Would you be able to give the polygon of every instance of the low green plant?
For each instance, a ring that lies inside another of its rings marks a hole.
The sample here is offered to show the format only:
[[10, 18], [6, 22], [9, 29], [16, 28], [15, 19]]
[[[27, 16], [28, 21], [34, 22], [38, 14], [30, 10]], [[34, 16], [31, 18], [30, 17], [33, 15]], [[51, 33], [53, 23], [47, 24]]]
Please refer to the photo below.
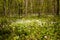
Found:
[[[6, 19], [1, 19], [0, 22], [1, 26], [2, 25], [2, 29], [0, 26], [0, 40], [3, 40], [3, 38], [6, 40], [60, 40], [60, 21], [59, 17], [55, 16], [57, 17], [51, 16], [44, 17], [46, 16], [42, 17], [38, 19], [32, 18], [34, 19], [28, 19], [30, 18], [26, 19], [20, 19], [16, 21], [14, 19], [14, 22], [10, 23], [12, 22], [8, 21], [8, 19], [4, 18]], [[2, 23], [3, 23], [4, 24], [2, 24]]]

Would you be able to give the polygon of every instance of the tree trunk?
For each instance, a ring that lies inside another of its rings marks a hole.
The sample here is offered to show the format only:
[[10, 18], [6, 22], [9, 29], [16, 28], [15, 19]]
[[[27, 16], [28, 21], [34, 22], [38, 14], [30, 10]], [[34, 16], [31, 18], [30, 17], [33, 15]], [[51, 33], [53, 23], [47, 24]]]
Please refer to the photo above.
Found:
[[5, 16], [6, 12], [6, 0], [4, 0], [3, 7], [3, 16]]
[[57, 11], [56, 15], [59, 15], [59, 0], [57, 0]]
[[26, 16], [27, 14], [28, 10], [27, 12], [28, 3], [28, 0], [25, 1], [26, 5]]
[[18, 12], [19, 15], [19, 19], [20, 17], [20, 4], [18, 4], [19, 10], [19, 14]]

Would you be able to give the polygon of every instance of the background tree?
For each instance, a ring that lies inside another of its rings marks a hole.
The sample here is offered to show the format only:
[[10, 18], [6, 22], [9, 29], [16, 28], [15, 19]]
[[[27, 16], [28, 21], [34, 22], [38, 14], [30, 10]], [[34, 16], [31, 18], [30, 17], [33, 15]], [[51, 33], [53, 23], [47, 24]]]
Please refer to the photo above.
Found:
[[57, 0], [57, 11], [56, 15], [59, 15], [59, 0]]

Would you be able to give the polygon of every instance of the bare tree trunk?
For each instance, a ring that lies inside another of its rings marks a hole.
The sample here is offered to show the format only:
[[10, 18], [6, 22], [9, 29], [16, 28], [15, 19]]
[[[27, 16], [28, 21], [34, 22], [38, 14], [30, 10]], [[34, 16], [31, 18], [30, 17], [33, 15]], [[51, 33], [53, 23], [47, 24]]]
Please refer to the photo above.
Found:
[[31, 5], [31, 13], [33, 13], [33, 0], [30, 0], [30, 5], [31, 3], [30, 7]]
[[2, 0], [4, 1], [3, 6], [3, 15], [6, 16], [5, 13], [6, 15], [6, 0]]
[[26, 0], [25, 2], [26, 4], [26, 8], [25, 6], [26, 12], [25, 11], [26, 15], [27, 15], [28, 10], [27, 12], [28, 4], [28, 0]]
[[19, 19], [20, 17], [20, 4], [18, 4], [19, 10], [19, 14], [18, 12], [19, 15]]
[[10, 7], [11, 9], [12, 0], [8, 0], [8, 16], [10, 17], [11, 10]]
[[52, 1], [53, 9], [52, 9], [54, 16], [56, 12], [54, 11], [56, 10], [55, 6], [56, 8], [55, 4], [55, 0]]
[[22, 9], [23, 13], [22, 16], [24, 16], [24, 0], [23, 1], [23, 5], [22, 3], [23, 11]]
[[57, 11], [56, 15], [59, 15], [59, 0], [57, 0]]
[[40, 9], [41, 4], [40, 0], [39, 0], [39, 4], [38, 2], [39, 6], [38, 16], [40, 17], [41, 13], [41, 9], [40, 11], [41, 7]]

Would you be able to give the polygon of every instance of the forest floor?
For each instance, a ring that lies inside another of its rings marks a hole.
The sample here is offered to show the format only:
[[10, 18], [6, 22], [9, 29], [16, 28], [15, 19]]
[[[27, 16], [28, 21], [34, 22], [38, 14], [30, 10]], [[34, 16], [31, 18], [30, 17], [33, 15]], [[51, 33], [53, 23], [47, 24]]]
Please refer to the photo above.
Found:
[[0, 17], [0, 40], [3, 40], [3, 38], [7, 40], [32, 40], [30, 39], [35, 40], [58, 40], [56, 39], [60, 40], [60, 16], [52, 15], [41, 15], [43, 16], [38, 17], [40, 16], [28, 16], [20, 18], [14, 17], [8, 17], [10, 18], [6, 17]]

